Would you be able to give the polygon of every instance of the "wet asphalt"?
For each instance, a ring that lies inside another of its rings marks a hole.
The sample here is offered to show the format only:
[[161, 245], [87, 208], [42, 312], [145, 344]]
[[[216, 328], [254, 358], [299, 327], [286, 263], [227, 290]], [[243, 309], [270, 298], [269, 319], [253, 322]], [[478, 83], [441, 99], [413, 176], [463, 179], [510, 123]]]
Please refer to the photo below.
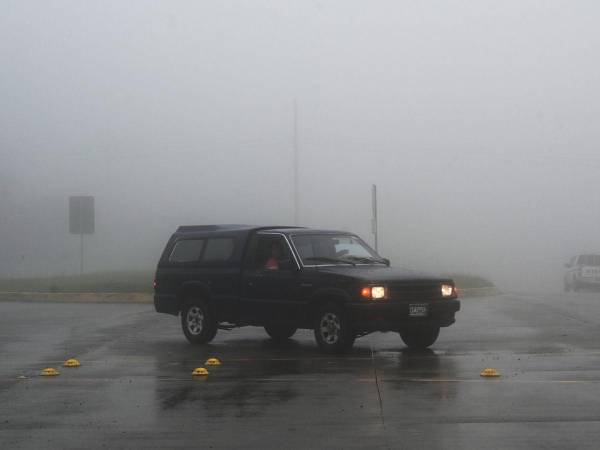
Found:
[[[444, 329], [430, 351], [409, 353], [396, 333], [377, 333], [358, 339], [352, 352], [339, 357], [319, 354], [310, 331], [299, 331], [289, 342], [277, 345], [258, 327], [219, 332], [214, 342], [204, 347], [193, 347], [184, 340], [177, 317], [156, 314], [150, 304], [0, 303], [0, 449], [171, 448], [507, 448], [600, 448], [600, 293], [577, 294], [511, 295], [464, 299], [455, 325]], [[197, 379], [190, 374], [210, 357], [221, 358], [222, 366], [208, 367], [209, 377]], [[480, 371], [491, 366], [502, 374], [498, 379], [481, 378]], [[61, 373], [56, 377], [41, 377], [38, 372], [45, 367], [56, 367]], [[72, 357], [80, 359], [81, 368], [61, 368], [62, 361]]]

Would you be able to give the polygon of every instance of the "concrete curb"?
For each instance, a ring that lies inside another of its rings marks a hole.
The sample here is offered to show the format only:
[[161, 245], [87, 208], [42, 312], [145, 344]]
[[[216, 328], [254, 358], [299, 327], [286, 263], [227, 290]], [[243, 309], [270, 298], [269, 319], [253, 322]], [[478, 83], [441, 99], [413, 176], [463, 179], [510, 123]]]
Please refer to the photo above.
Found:
[[99, 293], [83, 292], [79, 293], [75, 292], [62, 293], [46, 292], [0, 292], [0, 301], [5, 302], [48, 302], [71, 303], [153, 303], [153, 295], [148, 293], [121, 293], [115, 292]]

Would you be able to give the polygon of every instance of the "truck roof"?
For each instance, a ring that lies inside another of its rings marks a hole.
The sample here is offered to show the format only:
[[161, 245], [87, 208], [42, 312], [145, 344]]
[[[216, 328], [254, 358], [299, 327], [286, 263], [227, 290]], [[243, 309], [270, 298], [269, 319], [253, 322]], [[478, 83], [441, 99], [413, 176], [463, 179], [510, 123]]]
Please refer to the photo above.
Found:
[[255, 227], [249, 225], [235, 224], [220, 224], [218, 225], [189, 225], [179, 226], [176, 231], [178, 233], [187, 233], [204, 232], [227, 231], [236, 231], [249, 230]]
[[230, 234], [242, 233], [245, 234], [256, 231], [270, 231], [288, 234], [292, 233], [313, 234], [349, 234], [348, 232], [342, 231], [329, 230], [311, 229], [303, 227], [278, 225], [264, 226], [237, 224], [214, 224], [212, 225], [186, 225], [178, 227], [175, 234], [180, 235], [196, 234], [196, 235], [217, 233]]
[[284, 228], [280, 227], [272, 228], [264, 228], [265, 230], [287, 234], [302, 234], [306, 235], [329, 234], [354, 234], [347, 231], [334, 230], [320, 229], [315, 229], [299, 227], [286, 227]]

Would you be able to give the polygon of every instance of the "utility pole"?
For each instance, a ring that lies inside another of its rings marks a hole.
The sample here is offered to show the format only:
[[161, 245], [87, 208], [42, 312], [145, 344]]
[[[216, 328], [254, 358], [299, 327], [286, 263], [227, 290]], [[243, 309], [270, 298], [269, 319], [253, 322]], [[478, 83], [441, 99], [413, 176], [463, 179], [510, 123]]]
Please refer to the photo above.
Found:
[[374, 183], [372, 186], [372, 232], [374, 236], [374, 243], [375, 251], [378, 252], [378, 230], [377, 207], [377, 187]]
[[294, 158], [293, 156], [294, 172], [294, 225], [298, 226], [299, 222], [298, 215], [299, 200], [298, 179], [298, 161], [299, 157], [298, 152], [298, 112], [297, 101], [298, 100], [294, 99], [293, 106], [293, 146]]
[[84, 226], [84, 212], [82, 207], [81, 209], [81, 205], [80, 203], [78, 218], [79, 218], [80, 242], [80, 275], [83, 275], [84, 269], [84, 236], [83, 232]]
[[83, 275], [84, 271], [84, 236], [82, 232], [80, 235], [80, 274]]

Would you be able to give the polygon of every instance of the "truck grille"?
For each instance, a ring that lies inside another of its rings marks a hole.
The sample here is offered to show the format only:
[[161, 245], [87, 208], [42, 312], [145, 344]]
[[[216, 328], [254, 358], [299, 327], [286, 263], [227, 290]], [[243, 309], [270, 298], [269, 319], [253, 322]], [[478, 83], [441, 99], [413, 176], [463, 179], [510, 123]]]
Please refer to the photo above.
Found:
[[421, 301], [441, 299], [440, 283], [417, 284], [413, 283], [404, 283], [402, 284], [396, 284], [389, 286], [390, 298], [393, 301]]

